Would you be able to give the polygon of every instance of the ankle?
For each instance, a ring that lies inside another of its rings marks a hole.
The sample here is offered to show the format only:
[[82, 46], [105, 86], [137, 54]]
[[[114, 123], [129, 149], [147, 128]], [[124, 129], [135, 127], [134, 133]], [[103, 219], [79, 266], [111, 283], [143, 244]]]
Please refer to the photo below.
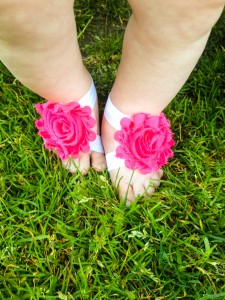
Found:
[[83, 67], [82, 65], [81, 70], [79, 73], [79, 78], [76, 79], [72, 84], [72, 81], [70, 86], [68, 85], [63, 88], [64, 92], [63, 94], [60, 90], [60, 98], [58, 97], [55, 98], [54, 102], [67, 103], [74, 101], [78, 101], [80, 99], [85, 95], [86, 95], [90, 88], [92, 84], [92, 78], [90, 74], [84, 66]]
[[[162, 112], [162, 108], [163, 108], [167, 105], [162, 105], [162, 103], [158, 102], [157, 104], [156, 101], [152, 101], [151, 96], [151, 94], [149, 98], [146, 94], [146, 96], [142, 98], [140, 95], [132, 96], [131, 95], [129, 90], [126, 90], [126, 87], [122, 86], [118, 86], [115, 84], [110, 95], [111, 100], [114, 105], [118, 110], [124, 114], [129, 115], [134, 115], [132, 114], [143, 112], [148, 113], [152, 115], [158, 115]], [[146, 99], [148, 100], [146, 101], [142, 101]], [[136, 99], [133, 98], [136, 97]], [[138, 92], [138, 87], [137, 90]]]

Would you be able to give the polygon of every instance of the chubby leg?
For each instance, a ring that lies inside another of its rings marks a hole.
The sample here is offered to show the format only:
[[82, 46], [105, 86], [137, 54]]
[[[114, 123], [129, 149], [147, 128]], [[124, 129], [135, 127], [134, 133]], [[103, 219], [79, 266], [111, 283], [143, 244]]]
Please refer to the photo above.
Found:
[[[49, 0], [51, 1], [37, 0], [32, 1], [26, 0], [22, 1], [16, 0], [9, 1], [5, 0], [0, 0], [0, 58], [5, 65], [14, 75], [23, 84], [39, 95], [54, 102], [66, 103], [74, 100], [78, 100], [87, 93], [91, 85], [91, 79], [89, 74], [83, 64], [76, 36], [77, 35], [74, 15], [73, 10], [73, 0]], [[81, 153], [80, 157], [74, 161], [84, 174], [85, 174], [89, 168], [91, 159], [92, 166], [98, 170], [106, 163], [103, 154], [93, 152], [91, 153]], [[96, 104], [93, 115], [98, 121], [98, 108]], [[94, 130], [99, 133], [99, 128], [98, 124]]]
[[[130, 19], [125, 33], [122, 57], [115, 82], [111, 92], [111, 99], [115, 107], [125, 114], [132, 114], [140, 112], [144, 112], [154, 115], [159, 115], [179, 91], [189, 76], [196, 64], [204, 49], [212, 28], [218, 19], [223, 9], [225, 2], [224, 0], [204, 0], [200, 1], [196, 0], [185, 1], [173, 0], [145, 0], [141, 1], [129, 0], [133, 13]], [[126, 168], [121, 168], [118, 175], [118, 170], [110, 171], [111, 180], [116, 185], [120, 179], [119, 188], [119, 192], [123, 198], [128, 191], [128, 202], [132, 202], [138, 194], [154, 192], [154, 183], [153, 179], [159, 179], [162, 175], [162, 171], [143, 175]], [[103, 141], [106, 153], [113, 151], [115, 147], [113, 136], [115, 131], [104, 117], [102, 129]], [[146, 189], [152, 183], [152, 188]]]

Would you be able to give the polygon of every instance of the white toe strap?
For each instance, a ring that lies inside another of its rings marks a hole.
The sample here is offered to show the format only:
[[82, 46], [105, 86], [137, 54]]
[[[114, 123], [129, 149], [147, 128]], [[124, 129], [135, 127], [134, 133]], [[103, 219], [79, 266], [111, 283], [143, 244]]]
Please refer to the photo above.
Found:
[[97, 135], [95, 140], [92, 142], [90, 142], [90, 150], [94, 151], [95, 152], [104, 153], [104, 150], [102, 144], [101, 137], [98, 135]]
[[113, 104], [109, 96], [106, 104], [104, 112], [104, 116], [111, 126], [118, 130], [122, 129], [121, 128], [120, 121], [125, 117], [129, 118], [130, 116], [131, 115], [126, 115], [119, 111]]
[[[91, 87], [89, 90], [78, 102], [81, 106], [82, 107], [86, 106], [90, 106], [93, 111], [97, 98], [97, 95], [95, 86], [93, 80], [92, 81]], [[90, 150], [94, 151], [95, 152], [104, 153], [104, 150], [102, 145], [101, 138], [98, 134], [93, 142], [90, 142]]]
[[[131, 117], [128, 115], [126, 115], [119, 111], [113, 104], [109, 96], [105, 107], [104, 114], [105, 117], [109, 124], [116, 129], [119, 130], [121, 129], [120, 121], [125, 117]], [[122, 159], [116, 157], [116, 152], [114, 151], [107, 154], [106, 155], [107, 168], [108, 170], [109, 171], [120, 168], [125, 167], [125, 161]]]
[[124, 167], [125, 167], [125, 163], [123, 159], [118, 158], [114, 155], [116, 155], [116, 152], [114, 151], [112, 152], [111, 152], [107, 154], [106, 155], [106, 159], [108, 171], [115, 170], [113, 169], [118, 169]]
[[95, 86], [93, 81], [91, 78], [92, 82], [91, 86], [89, 90], [78, 102], [81, 106], [82, 107], [86, 106], [90, 106], [93, 111], [93, 107], [94, 108], [97, 98], [97, 94]]

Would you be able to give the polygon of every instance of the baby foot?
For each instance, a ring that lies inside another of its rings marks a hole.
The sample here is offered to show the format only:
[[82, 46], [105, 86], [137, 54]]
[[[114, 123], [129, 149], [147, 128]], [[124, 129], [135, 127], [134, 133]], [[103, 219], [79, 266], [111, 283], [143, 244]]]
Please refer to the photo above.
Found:
[[90, 147], [95, 150], [92, 150], [87, 153], [81, 152], [80, 152], [78, 158], [74, 158], [70, 157], [70, 158], [66, 160], [62, 160], [62, 163], [65, 168], [72, 173], [76, 173], [79, 170], [83, 175], [87, 175], [88, 172], [91, 166], [93, 168], [98, 172], [102, 172], [101, 171], [107, 168], [106, 163], [104, 151], [101, 147], [100, 131], [99, 122], [99, 117], [98, 104], [96, 100], [96, 103], [92, 112], [91, 115], [96, 121], [96, 124], [93, 130], [97, 135], [96, 143], [94, 147]]
[[130, 116], [125, 116], [114, 106], [109, 98], [107, 102], [102, 124], [102, 139], [111, 180], [114, 186], [118, 186], [119, 196], [125, 200], [127, 205], [135, 201], [137, 195], [150, 195], [154, 193], [156, 188], [160, 185], [160, 180], [163, 175], [161, 168], [173, 154], [170, 147], [174, 145], [172, 138], [172, 133], [169, 129], [169, 123], [163, 114], [159, 116], [152, 116], [143, 113]]
[[36, 126], [39, 130], [39, 135], [43, 138], [45, 147], [50, 150], [53, 150], [61, 158], [63, 166], [68, 170], [73, 173], [79, 170], [84, 175], [86, 175], [91, 165], [96, 171], [100, 171], [106, 168], [106, 163], [104, 155], [104, 151], [101, 143], [98, 112], [97, 94], [93, 82], [90, 89], [80, 100], [61, 104], [57, 103], [48, 102], [44, 104], [40, 104], [36, 105], [36, 110], [43, 117], [35, 122]]

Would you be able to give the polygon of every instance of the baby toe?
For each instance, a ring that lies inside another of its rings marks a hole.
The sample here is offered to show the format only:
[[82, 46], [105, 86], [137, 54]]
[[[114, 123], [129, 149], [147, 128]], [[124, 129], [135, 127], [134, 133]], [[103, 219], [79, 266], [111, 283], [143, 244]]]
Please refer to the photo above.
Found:
[[150, 178], [146, 178], [146, 179], [144, 183], [145, 191], [146, 191], [146, 195], [151, 195], [155, 192], [155, 188], [157, 188], [160, 184], [160, 178], [162, 177], [159, 175], [163, 173], [161, 172], [157, 171], [159, 172], [155, 172], [150, 174]]
[[75, 159], [69, 158], [69, 159], [62, 161], [62, 164], [64, 168], [72, 173], [76, 173], [77, 172], [79, 168], [80, 160], [79, 158]]
[[145, 195], [148, 196], [149, 196], [155, 193], [155, 188], [153, 186], [149, 186], [149, 184], [145, 189]]
[[88, 172], [90, 167], [90, 154], [88, 153], [82, 153], [81, 155], [80, 153], [79, 162], [79, 170], [82, 174], [83, 175], [87, 175]]
[[162, 178], [164, 173], [162, 169], [159, 169], [158, 172], [159, 178]]
[[133, 191], [135, 198], [140, 195], [144, 195], [146, 190], [143, 184], [141, 183], [137, 183], [139, 182], [133, 184]]
[[128, 206], [133, 202], [135, 201], [135, 197], [132, 186], [129, 184], [124, 182], [120, 182], [118, 188], [120, 198], [124, 201], [125, 201], [127, 206]]
[[105, 169], [106, 169], [107, 165], [106, 164], [105, 155], [103, 153], [93, 152], [91, 155], [91, 164], [94, 169], [98, 172], [100, 172]]
[[90, 154], [88, 153], [82, 153], [79, 158], [76, 159], [70, 158], [68, 160], [64, 160], [62, 163], [65, 169], [66, 169], [72, 173], [77, 173], [75, 172], [79, 171], [83, 174], [81, 175], [85, 175], [87, 174], [90, 167]]

